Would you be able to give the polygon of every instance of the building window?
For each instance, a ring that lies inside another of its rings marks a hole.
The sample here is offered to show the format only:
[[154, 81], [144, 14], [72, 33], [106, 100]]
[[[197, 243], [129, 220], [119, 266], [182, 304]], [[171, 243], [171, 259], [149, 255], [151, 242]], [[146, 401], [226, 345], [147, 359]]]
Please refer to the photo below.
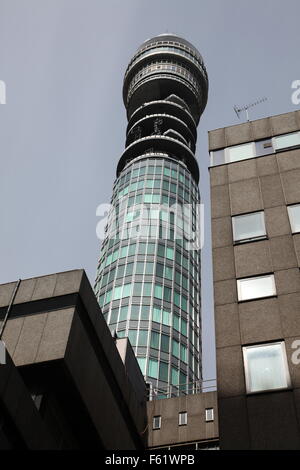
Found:
[[178, 416], [179, 418], [178, 425], [180, 426], [187, 425], [187, 412], [180, 412]]
[[149, 359], [148, 368], [148, 373], [149, 377], [156, 378], [157, 380], [158, 376], [158, 361], [154, 359]]
[[156, 430], [161, 429], [161, 416], [154, 416], [153, 419], [153, 430]]
[[229, 163], [243, 160], [252, 158], [256, 156], [255, 147], [254, 142], [244, 144], [226, 148], [225, 151], [225, 157], [226, 163]]
[[291, 226], [292, 232], [292, 233], [296, 233], [300, 232], [300, 204], [295, 204], [297, 205], [288, 206], [288, 212]]
[[279, 136], [274, 138], [274, 142], [275, 144], [274, 146], [276, 151], [281, 151], [290, 148], [300, 147], [300, 133], [298, 132], [294, 132], [296, 133], [291, 133]]
[[266, 232], [264, 216], [264, 211], [257, 212], [233, 217], [232, 218], [233, 236], [234, 242], [240, 243], [259, 239], [266, 238]]
[[243, 352], [247, 393], [251, 393], [277, 389], [284, 389], [290, 387], [290, 380], [284, 342], [278, 342], [266, 344], [243, 347]]
[[205, 411], [205, 421], [208, 422], [214, 421], [214, 409], [212, 408], [207, 408]]
[[276, 289], [274, 275], [270, 274], [271, 275], [266, 275], [257, 277], [247, 278], [237, 280], [238, 298], [239, 301], [243, 301], [273, 296], [277, 295], [276, 294]]

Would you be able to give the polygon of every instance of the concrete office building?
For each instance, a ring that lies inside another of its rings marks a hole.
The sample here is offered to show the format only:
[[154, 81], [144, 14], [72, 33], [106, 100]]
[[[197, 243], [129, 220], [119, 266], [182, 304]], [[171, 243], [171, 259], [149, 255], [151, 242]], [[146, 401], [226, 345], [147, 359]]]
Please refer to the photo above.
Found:
[[180, 390], [188, 392], [201, 384], [200, 256], [198, 205], [200, 201], [198, 186], [199, 172], [195, 151], [197, 133], [196, 128], [207, 101], [208, 79], [201, 55], [188, 41], [174, 35], [162, 34], [143, 43], [132, 58], [125, 73], [123, 94], [128, 120], [126, 147], [117, 165], [117, 178], [114, 185], [112, 200], [113, 209], [110, 214], [97, 272], [95, 291], [104, 315], [111, 330], [116, 330], [118, 337], [128, 336], [146, 380], [151, 383], [155, 396], [168, 397]]
[[2, 337], [7, 349], [6, 364], [0, 364], [0, 449], [90, 449], [143, 450], [147, 445], [147, 432], [146, 387], [134, 354], [126, 338], [114, 341], [104, 319], [92, 289], [83, 270], [76, 270], [68, 272], [39, 277], [6, 284], [0, 286], [0, 314]]
[[43, 450], [47, 449], [128, 450], [139, 450], [159, 448], [194, 449], [215, 448], [218, 444], [217, 392], [193, 394], [162, 400], [147, 401], [146, 386], [135, 356], [127, 338], [114, 339], [104, 319], [95, 296], [83, 270], [75, 270], [0, 285], [0, 303], [1, 337], [6, 345], [6, 362], [0, 364], [0, 450], [13, 449]]
[[209, 132], [212, 225], [212, 231], [217, 361], [217, 378], [221, 449], [300, 449], [300, 443], [300, 341], [300, 111], [288, 113]]

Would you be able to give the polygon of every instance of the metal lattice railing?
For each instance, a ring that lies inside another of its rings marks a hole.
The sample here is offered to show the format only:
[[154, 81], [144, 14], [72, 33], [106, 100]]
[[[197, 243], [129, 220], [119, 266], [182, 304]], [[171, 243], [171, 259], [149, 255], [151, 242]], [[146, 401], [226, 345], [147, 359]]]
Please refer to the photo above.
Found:
[[200, 380], [188, 383], [176, 385], [170, 385], [163, 387], [157, 388], [153, 387], [152, 383], [148, 383], [147, 397], [149, 401], [157, 399], [171, 398], [193, 394], [197, 394], [204, 393], [216, 390], [216, 379], [208, 379], [203, 381]]

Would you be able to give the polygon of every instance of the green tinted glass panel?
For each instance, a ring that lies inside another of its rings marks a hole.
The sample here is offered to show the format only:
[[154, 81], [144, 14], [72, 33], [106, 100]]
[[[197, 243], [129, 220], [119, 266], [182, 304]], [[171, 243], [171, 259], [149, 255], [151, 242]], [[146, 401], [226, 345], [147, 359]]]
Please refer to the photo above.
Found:
[[187, 312], [187, 298], [183, 295], [182, 294], [181, 308], [186, 312]]
[[173, 276], [173, 269], [167, 266], [165, 266], [165, 277], [170, 280], [172, 280]]
[[153, 308], [152, 317], [153, 321], [160, 323], [161, 321], [161, 313], [162, 315], [161, 309], [155, 307]]
[[140, 330], [139, 334], [138, 343], [139, 346], [147, 346], [148, 332], [148, 330]]
[[173, 317], [173, 328], [175, 328], [178, 332], [179, 330], [179, 318], [178, 316], [174, 314]]
[[145, 254], [146, 252], [146, 243], [140, 243], [138, 249], [138, 254]]
[[110, 318], [110, 322], [108, 323], [112, 324], [117, 323], [118, 315], [119, 310], [117, 309], [113, 309], [111, 312]]
[[168, 326], [170, 326], [171, 322], [171, 316], [170, 312], [166, 311], [163, 311], [162, 314], [162, 323]]
[[150, 307], [148, 306], [143, 306], [142, 304], [141, 313], [141, 320], [150, 320]]
[[136, 250], [136, 245], [135, 243], [130, 245], [129, 244], [128, 256], [131, 256], [135, 254]]
[[187, 322], [183, 319], [181, 319], [181, 333], [185, 336], [187, 336]]
[[160, 285], [155, 285], [154, 294], [155, 297], [161, 299], [162, 299], [162, 286]]
[[176, 340], [172, 340], [172, 353], [175, 357], [179, 358], [180, 354], [179, 349], [179, 344]]
[[164, 257], [165, 253], [165, 249], [164, 245], [159, 244], [158, 247], [158, 256]]
[[153, 359], [149, 359], [148, 369], [148, 373], [149, 377], [156, 378], [158, 378], [158, 361]]
[[133, 271], [133, 269], [134, 263], [128, 263], [126, 266], [126, 274], [125, 274], [126, 276], [131, 275], [132, 275]]
[[162, 334], [161, 337], [161, 350], [164, 352], [168, 353], [169, 351], [169, 347], [170, 337], [166, 335]]
[[170, 288], [166, 287], [164, 287], [163, 300], [170, 302], [171, 300], [171, 292], [172, 292]]
[[166, 257], [171, 260], [175, 259], [174, 258], [174, 249], [169, 247], [167, 247], [166, 253]]
[[137, 330], [129, 330], [128, 333], [128, 337], [132, 346], [135, 346], [137, 343]]
[[152, 275], [153, 273], [154, 263], [148, 262], [146, 262], [145, 274], [148, 275]]
[[152, 331], [151, 336], [151, 340], [150, 345], [152, 348], [159, 349], [159, 335], [160, 337], [159, 333]]
[[187, 349], [184, 345], [180, 345], [180, 358], [183, 362], [187, 362]]
[[179, 371], [173, 367], [171, 369], [171, 381], [172, 385], [178, 385], [179, 383]]
[[157, 263], [156, 266], [156, 275], [160, 277], [163, 277], [164, 269], [164, 268], [163, 264]]
[[155, 252], [155, 245], [156, 247], [155, 243], [149, 243], [147, 247], [147, 254], [154, 254]]
[[180, 296], [175, 290], [174, 295], [174, 302], [176, 306], [180, 307]]
[[141, 283], [134, 283], [133, 292], [133, 296], [141, 296], [142, 292], [142, 288], [143, 284]]
[[143, 296], [151, 296], [152, 287], [152, 283], [144, 283]]
[[137, 360], [140, 368], [143, 375], [145, 375], [146, 371], [146, 358], [141, 357], [137, 357]]
[[136, 274], [143, 274], [144, 270], [144, 263], [142, 262], [137, 262], [136, 267]]
[[128, 246], [124, 246], [126, 247], [122, 247], [120, 251], [120, 257], [122, 258], [127, 256], [128, 248]]
[[145, 194], [144, 197], [144, 202], [147, 203], [152, 203], [152, 195], [150, 194]]
[[131, 311], [130, 316], [131, 320], [138, 320], [139, 318], [139, 309], [140, 311], [139, 305], [132, 305], [131, 307]]
[[118, 267], [116, 278], [120, 278], [124, 276], [125, 269], [125, 265], [122, 265]]
[[122, 298], [124, 298], [130, 296], [132, 291], [132, 284], [125, 284], [123, 287]]
[[128, 306], [122, 306], [120, 312], [120, 316], [119, 321], [123, 321], [127, 319], [128, 310]]
[[163, 362], [160, 362], [159, 369], [159, 379], [166, 382], [168, 381], [168, 364]]

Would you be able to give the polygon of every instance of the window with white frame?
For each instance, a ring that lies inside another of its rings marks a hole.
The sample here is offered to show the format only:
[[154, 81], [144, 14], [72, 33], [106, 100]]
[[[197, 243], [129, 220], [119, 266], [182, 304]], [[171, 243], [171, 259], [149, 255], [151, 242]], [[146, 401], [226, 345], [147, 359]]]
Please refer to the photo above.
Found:
[[216, 166], [248, 159], [258, 157], [265, 155], [290, 149], [300, 148], [300, 131], [277, 136], [270, 138], [246, 143], [238, 145], [210, 151], [211, 166]]
[[292, 148], [300, 146], [300, 132], [295, 132], [293, 133], [286, 134], [279, 136], [277, 136], [273, 138], [274, 142], [274, 146], [276, 151], [284, 150], [290, 148]]
[[187, 425], [187, 412], [180, 412], [178, 416], [178, 422], [179, 426]]
[[255, 157], [256, 155], [255, 147], [255, 143], [254, 142], [250, 142], [250, 143], [241, 144], [236, 146], [228, 147], [225, 149], [225, 157], [226, 163], [229, 163], [243, 160]]
[[233, 236], [234, 242], [239, 243], [265, 238], [266, 238], [266, 231], [264, 213], [263, 211], [253, 213], [245, 214], [232, 217]]
[[247, 394], [248, 393], [252, 393], [277, 389], [284, 389], [290, 387], [290, 379], [284, 342], [278, 342], [256, 345], [247, 346], [243, 347], [243, 353]]
[[292, 232], [292, 233], [296, 233], [300, 232], [300, 204], [296, 204], [294, 205], [288, 206], [288, 212], [291, 226]]
[[212, 408], [207, 408], [205, 411], [205, 418], [206, 422], [209, 422], [214, 421], [214, 409]]
[[274, 276], [275, 275], [271, 274], [249, 278], [237, 279], [238, 300], [243, 301], [268, 297], [276, 295], [276, 289]]
[[154, 416], [153, 419], [153, 430], [156, 430], [161, 429], [161, 416]]

